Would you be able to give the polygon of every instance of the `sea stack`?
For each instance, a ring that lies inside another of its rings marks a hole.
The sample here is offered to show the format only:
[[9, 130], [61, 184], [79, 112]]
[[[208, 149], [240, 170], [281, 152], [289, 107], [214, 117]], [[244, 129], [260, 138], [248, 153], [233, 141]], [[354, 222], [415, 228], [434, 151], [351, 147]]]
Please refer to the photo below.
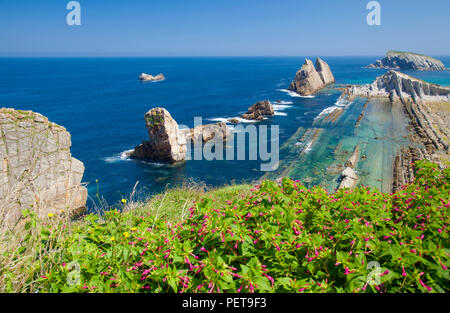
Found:
[[250, 107], [248, 109], [247, 113], [243, 114], [241, 118], [249, 120], [263, 120], [263, 116], [268, 115], [268, 116], [273, 115], [274, 115], [274, 110], [272, 105], [270, 101], [268, 100], [262, 100], [264, 101], [259, 101]]
[[328, 64], [320, 58], [317, 57], [315, 67], [311, 60], [307, 59], [299, 71], [297, 72], [294, 80], [291, 84], [288, 89], [297, 93], [303, 96], [308, 96], [314, 94], [318, 91], [326, 86], [335, 82], [335, 79]]
[[180, 131], [177, 123], [166, 109], [157, 107], [152, 109], [145, 114], [146, 128], [147, 126], [150, 141], [143, 141], [141, 145], [137, 146], [133, 152], [131, 152], [130, 157], [140, 159], [149, 159], [172, 163], [184, 161], [186, 157], [186, 143], [184, 134]]
[[390, 51], [386, 53], [385, 58], [378, 60], [373, 64], [369, 64], [368, 68], [388, 69], [405, 70], [430, 71], [441, 71], [446, 69], [443, 63], [439, 60], [428, 56], [410, 52]]
[[161, 73], [155, 76], [144, 73], [142, 73], [139, 77], [140, 80], [143, 81], [161, 81], [165, 79], [164, 75]]
[[73, 157], [70, 152], [71, 142], [71, 134], [63, 127], [51, 122], [43, 115], [30, 111], [24, 111], [7, 108], [0, 108], [0, 224], [14, 225], [21, 218], [23, 209], [28, 209], [36, 212], [40, 218], [48, 218], [47, 214], [66, 214], [70, 216], [78, 215], [84, 211], [87, 198], [87, 189], [81, 183], [84, 171], [84, 164]]
[[213, 124], [200, 125], [192, 129], [180, 129], [177, 123], [166, 109], [157, 107], [152, 109], [145, 114], [146, 125], [150, 140], [144, 141], [131, 152], [129, 154], [130, 158], [137, 159], [147, 159], [171, 163], [185, 161], [187, 149], [186, 142], [206, 142], [212, 140], [226, 140], [230, 137], [231, 131], [228, 126], [224, 122]]

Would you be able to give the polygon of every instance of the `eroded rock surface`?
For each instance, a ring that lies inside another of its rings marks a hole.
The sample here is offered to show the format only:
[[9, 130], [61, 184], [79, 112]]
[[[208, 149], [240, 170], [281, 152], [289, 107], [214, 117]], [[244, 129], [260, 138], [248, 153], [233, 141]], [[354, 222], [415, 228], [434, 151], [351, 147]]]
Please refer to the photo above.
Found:
[[296, 92], [301, 95], [306, 96], [311, 95], [330, 84], [334, 83], [335, 81], [334, 77], [327, 63], [319, 58], [317, 58], [315, 67], [311, 60], [307, 59], [299, 71], [297, 72], [293, 82], [291, 84], [288, 89], [292, 91]]
[[352, 168], [348, 167], [346, 167], [342, 173], [341, 176], [342, 179], [338, 188], [341, 189], [349, 188], [353, 188], [356, 184], [358, 179], [358, 177], [354, 170]]
[[161, 73], [155, 76], [149, 74], [143, 73], [138, 78], [142, 81], [160, 81], [165, 79], [164, 75]]
[[78, 214], [85, 210], [87, 195], [87, 190], [81, 183], [84, 171], [84, 166], [82, 162], [72, 157], [70, 152], [71, 142], [70, 133], [63, 127], [51, 122], [41, 114], [30, 111], [21, 111], [12, 109], [2, 108], [0, 112], [0, 221], [9, 224], [15, 224], [21, 216], [21, 210], [28, 209], [36, 211], [41, 218], [46, 217], [49, 213], [60, 214], [62, 210], [69, 214]]
[[249, 120], [263, 120], [263, 116], [268, 115], [268, 116], [273, 115], [274, 115], [274, 110], [272, 105], [270, 101], [268, 100], [262, 100], [264, 101], [259, 101], [257, 102], [249, 108], [248, 109], [247, 113], [243, 114], [241, 118]]
[[231, 131], [225, 122], [222, 122], [214, 124], [208, 124], [195, 127], [197, 128], [188, 129], [184, 129], [180, 131], [185, 134], [186, 141], [199, 142], [197, 141], [206, 142], [215, 139], [226, 141], [231, 135]]
[[446, 69], [444, 65], [440, 60], [427, 56], [414, 53], [394, 51], [389, 51], [383, 59], [377, 61], [373, 64], [368, 65], [369, 68], [392, 69], [410, 70], [429, 71], [441, 71]]
[[143, 141], [141, 145], [137, 146], [134, 151], [130, 153], [130, 158], [149, 159], [173, 163], [186, 160], [186, 142], [184, 134], [180, 131], [177, 123], [166, 109], [162, 108], [153, 108], [145, 114], [146, 126], [148, 128], [149, 140], [147, 141]]
[[376, 78], [376, 80], [371, 84], [350, 87], [348, 93], [353, 96], [376, 97], [389, 97], [391, 101], [398, 99], [404, 101], [409, 98], [415, 102], [424, 100], [431, 101], [450, 101], [450, 88], [426, 82], [403, 73], [392, 70]]

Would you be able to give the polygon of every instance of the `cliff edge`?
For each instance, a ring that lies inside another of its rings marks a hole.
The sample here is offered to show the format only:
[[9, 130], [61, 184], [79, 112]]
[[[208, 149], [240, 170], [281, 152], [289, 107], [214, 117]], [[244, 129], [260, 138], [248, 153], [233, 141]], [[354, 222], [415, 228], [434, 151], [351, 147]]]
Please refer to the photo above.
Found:
[[87, 189], [80, 184], [84, 173], [84, 166], [82, 162], [72, 157], [70, 152], [71, 142], [70, 133], [63, 127], [51, 122], [41, 114], [30, 111], [23, 111], [6, 108], [0, 108], [0, 223], [13, 224], [19, 220], [23, 209], [35, 210], [41, 218], [50, 214], [60, 214], [62, 209], [67, 214], [77, 214], [84, 210], [87, 197]]

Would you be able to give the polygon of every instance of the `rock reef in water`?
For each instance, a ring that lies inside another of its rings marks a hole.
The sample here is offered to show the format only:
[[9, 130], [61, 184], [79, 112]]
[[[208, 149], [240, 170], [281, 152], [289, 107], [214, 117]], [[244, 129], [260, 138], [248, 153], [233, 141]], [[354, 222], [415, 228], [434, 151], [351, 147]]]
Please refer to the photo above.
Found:
[[301, 68], [296, 74], [294, 81], [290, 85], [288, 89], [297, 93], [303, 96], [308, 96], [313, 94], [330, 84], [334, 83], [335, 79], [328, 64], [320, 58], [317, 57], [315, 67], [311, 60], [307, 59]]
[[446, 69], [444, 65], [440, 60], [427, 56], [419, 54], [408, 52], [393, 51], [389, 51], [383, 59], [377, 60], [374, 64], [370, 64], [367, 68], [392, 69], [408, 70], [429, 71], [441, 71]]
[[185, 134], [186, 141], [199, 142], [207, 142], [213, 140], [219, 140], [226, 141], [230, 137], [231, 133], [230, 129], [225, 122], [221, 122], [216, 124], [209, 124], [198, 126], [194, 128], [190, 129], [184, 129], [180, 131]]
[[206, 142], [215, 139], [225, 140], [229, 137], [231, 132], [226, 123], [210, 124], [199, 126], [193, 129], [184, 129], [180, 130], [178, 125], [167, 110], [163, 108], [153, 108], [145, 114], [146, 125], [150, 140], [144, 141], [129, 154], [130, 158], [139, 159], [148, 159], [172, 163], [180, 162], [185, 160], [187, 149], [186, 145], [187, 141], [200, 142]]
[[371, 84], [360, 86], [351, 86], [347, 91], [348, 94], [353, 96], [376, 97], [389, 97], [393, 101], [397, 99], [403, 100], [410, 99], [416, 102], [421, 100], [436, 101], [450, 101], [450, 87], [445, 87], [438, 85], [429, 83], [397, 71], [391, 70], [385, 74], [376, 78], [376, 80]]
[[139, 77], [140, 80], [143, 81], [161, 81], [165, 79], [164, 75], [161, 73], [155, 76], [144, 73], [142, 73]]
[[0, 223], [15, 224], [22, 215], [21, 210], [26, 209], [34, 210], [42, 218], [46, 217], [48, 213], [60, 214], [62, 209], [68, 215], [78, 215], [84, 211], [87, 198], [87, 190], [81, 183], [84, 171], [84, 166], [82, 162], [72, 157], [70, 152], [71, 142], [70, 133], [63, 127], [51, 122], [41, 114], [30, 111], [23, 111], [6, 108], [0, 108]]
[[346, 167], [342, 173], [341, 176], [342, 179], [338, 188], [339, 189], [352, 188], [356, 185], [358, 178], [358, 177], [355, 172], [351, 167]]
[[272, 105], [270, 101], [268, 100], [262, 100], [264, 101], [259, 101], [257, 102], [249, 108], [248, 109], [247, 113], [243, 114], [241, 118], [249, 120], [263, 120], [263, 116], [267, 115], [269, 116], [274, 115], [274, 110]]

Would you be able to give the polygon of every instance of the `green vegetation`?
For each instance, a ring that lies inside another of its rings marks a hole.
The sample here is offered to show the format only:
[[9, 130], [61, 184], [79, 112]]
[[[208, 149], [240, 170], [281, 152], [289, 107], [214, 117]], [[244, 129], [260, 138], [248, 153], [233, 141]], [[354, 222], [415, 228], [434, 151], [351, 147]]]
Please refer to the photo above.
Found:
[[437, 60], [436, 59], [430, 56], [429, 56], [422, 54], [410, 52], [406, 52], [393, 50], [391, 50], [387, 52], [386, 55], [407, 55], [407, 54], [411, 55], [415, 55], [425, 57], [433, 60]]
[[395, 194], [384, 194], [368, 187], [338, 191], [332, 195], [320, 187], [308, 189], [297, 181], [284, 179], [279, 183], [267, 180], [250, 191], [248, 186], [233, 186], [205, 193], [189, 190], [170, 191], [136, 207], [125, 200], [122, 201], [123, 210], [112, 210], [101, 215], [90, 215], [75, 225], [55, 216], [40, 224], [33, 212], [24, 212], [25, 222], [20, 240], [10, 237], [8, 243], [18, 242], [15, 250], [3, 248], [0, 252], [0, 291], [47, 292], [363, 292], [448, 292], [450, 288], [448, 268], [450, 264], [449, 223], [450, 169], [440, 170], [435, 164], [419, 162], [416, 167], [416, 181]]

